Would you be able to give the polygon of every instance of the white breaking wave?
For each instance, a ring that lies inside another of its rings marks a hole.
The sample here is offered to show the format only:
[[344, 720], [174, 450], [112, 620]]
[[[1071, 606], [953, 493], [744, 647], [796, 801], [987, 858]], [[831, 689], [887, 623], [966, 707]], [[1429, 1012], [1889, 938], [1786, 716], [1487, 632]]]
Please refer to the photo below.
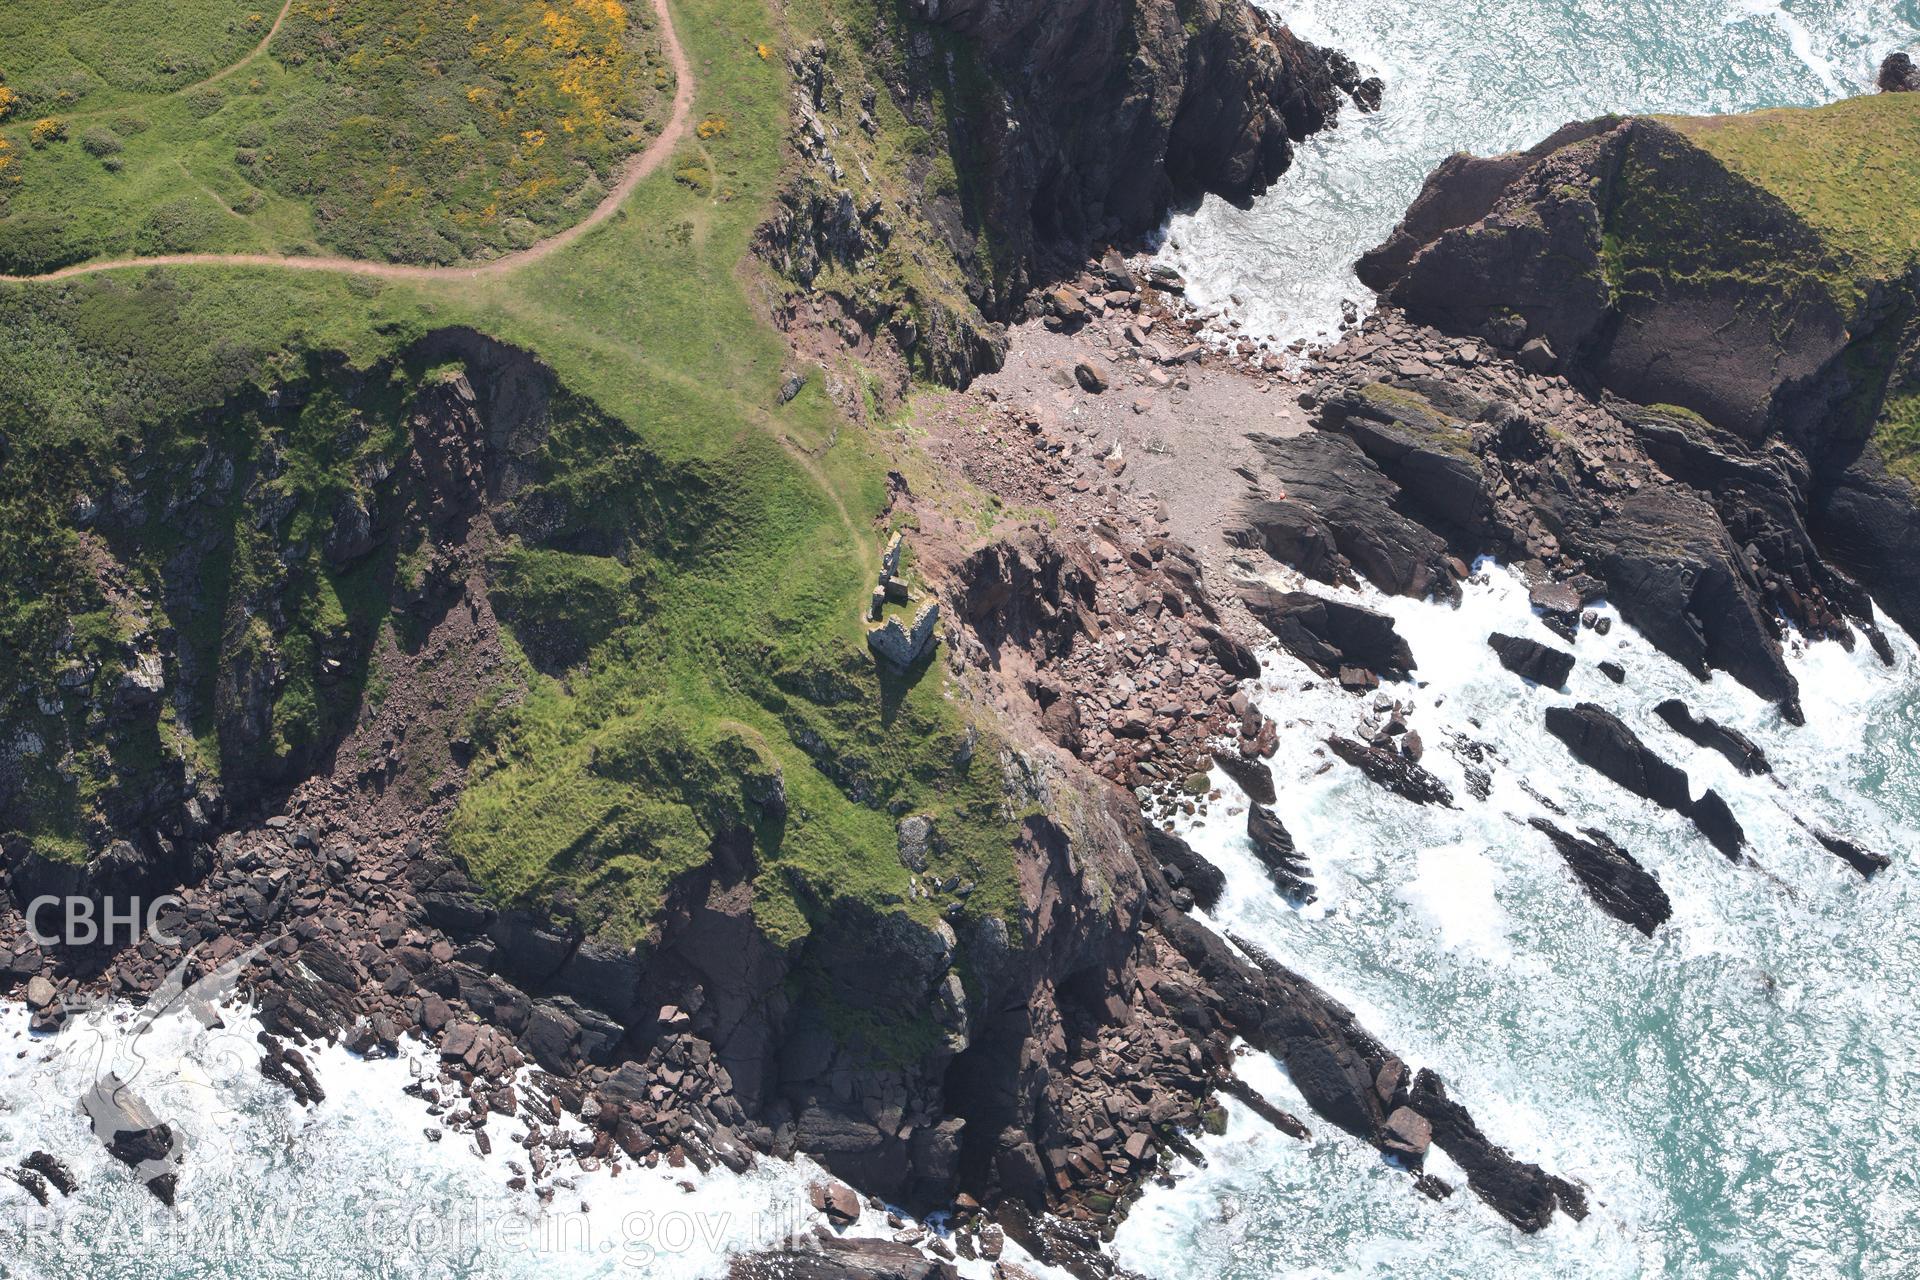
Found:
[[[807, 1187], [830, 1176], [810, 1160], [761, 1160], [749, 1171], [625, 1167], [619, 1175], [561, 1168], [550, 1204], [506, 1184], [527, 1168], [527, 1153], [509, 1137], [527, 1132], [523, 1121], [491, 1117], [492, 1154], [484, 1157], [468, 1134], [445, 1131], [405, 1088], [435, 1075], [433, 1050], [410, 1042], [400, 1058], [364, 1061], [335, 1046], [308, 1053], [328, 1096], [309, 1110], [258, 1074], [257, 1021], [244, 1009], [225, 1011], [226, 1027], [209, 1030], [186, 1016], [164, 1018], [132, 1043], [137, 1010], [121, 1004], [50, 1037], [29, 1036], [24, 1006], [0, 1003], [0, 1167], [11, 1168], [36, 1149], [50, 1151], [70, 1166], [81, 1186], [43, 1210], [16, 1183], [0, 1177], [0, 1275], [24, 1280], [219, 1277], [310, 1280], [317, 1276], [568, 1280], [620, 1276], [683, 1280], [724, 1275], [731, 1255], [792, 1240], [815, 1225]], [[132, 1091], [187, 1137], [175, 1209], [164, 1208], [96, 1141], [75, 1102], [98, 1078], [103, 1063], [138, 1063]], [[867, 1209], [850, 1235], [887, 1235], [884, 1212]], [[1005, 1255], [1040, 1276], [1065, 1280], [1008, 1241]], [[990, 1264], [962, 1261], [962, 1275], [987, 1280]]]
[[[1287, 585], [1353, 598], [1391, 614], [1417, 657], [1416, 678], [1384, 689], [1412, 707], [1430, 768], [1454, 790], [1458, 809], [1421, 808], [1384, 791], [1318, 747], [1327, 732], [1352, 733], [1369, 700], [1345, 693], [1278, 651], [1264, 653], [1258, 704], [1285, 727], [1273, 766], [1280, 814], [1313, 868], [1321, 898], [1298, 910], [1275, 894], [1245, 840], [1245, 796], [1216, 772], [1223, 798], [1183, 833], [1228, 875], [1215, 924], [1252, 940], [1335, 995], [1412, 1065], [1436, 1069], [1496, 1141], [1591, 1188], [1594, 1215], [1524, 1238], [1463, 1188], [1441, 1205], [1425, 1200], [1369, 1147], [1319, 1123], [1309, 1144], [1285, 1138], [1236, 1108], [1226, 1136], [1201, 1143], [1210, 1166], [1146, 1197], [1117, 1240], [1122, 1261], [1151, 1275], [1300, 1276], [1833, 1275], [1857, 1258], [1863, 1275], [1892, 1275], [1920, 1252], [1920, 1193], [1906, 1169], [1920, 1156], [1920, 1138], [1891, 1122], [1914, 1097], [1905, 1067], [1920, 1049], [1907, 994], [1920, 979], [1920, 922], [1911, 852], [1920, 845], [1920, 716], [1913, 697], [1920, 653], [1895, 629], [1896, 667], [1886, 670], [1865, 646], [1789, 643], [1789, 662], [1803, 686], [1809, 725], [1797, 729], [1724, 674], [1698, 683], [1602, 606], [1612, 633], [1582, 632], [1567, 693], [1530, 686], [1497, 665], [1485, 639], [1495, 629], [1565, 646], [1534, 616], [1522, 581], [1485, 563], [1458, 608], [1286, 580]], [[1541, 726], [1546, 706], [1584, 700], [1607, 706], [1660, 753], [1727, 798], [1750, 838], [1755, 866], [1733, 866], [1683, 819], [1627, 793], [1575, 762]], [[1651, 940], [1599, 911], [1526, 816], [1549, 812], [1528, 788], [1567, 810], [1561, 826], [1603, 828], [1660, 877], [1676, 912]], [[1750, 778], [1667, 728], [1650, 710], [1669, 695], [1749, 734], [1766, 749], [1776, 774]], [[1867, 883], [1807, 836], [1796, 815], [1893, 856], [1893, 868]], [[1491, 745], [1499, 757], [1488, 802], [1468, 797], [1463, 766], [1446, 748], [1453, 732]], [[1277, 1063], [1256, 1055], [1243, 1073], [1278, 1102], [1312, 1119]], [[1596, 670], [1603, 657], [1627, 667], [1624, 686]]]
[[1738, 0], [1735, 11], [1727, 20], [1731, 23], [1755, 16], [1771, 18], [1787, 37], [1792, 54], [1815, 74], [1830, 95], [1837, 98], [1844, 95], [1845, 90], [1830, 61], [1817, 52], [1815, 35], [1777, 0]]

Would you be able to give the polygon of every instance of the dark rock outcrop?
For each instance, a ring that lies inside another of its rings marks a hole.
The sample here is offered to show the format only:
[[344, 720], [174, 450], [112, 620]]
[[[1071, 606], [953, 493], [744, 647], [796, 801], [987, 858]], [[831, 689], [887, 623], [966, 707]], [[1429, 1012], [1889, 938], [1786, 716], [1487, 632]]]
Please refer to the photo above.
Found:
[[1264, 760], [1243, 758], [1239, 753], [1229, 750], [1215, 750], [1212, 754], [1219, 767], [1255, 802], [1270, 805], [1278, 798], [1272, 771]]
[[1648, 936], [1672, 915], [1672, 904], [1657, 878], [1603, 832], [1589, 828], [1577, 836], [1563, 830], [1544, 818], [1530, 818], [1530, 825], [1547, 836], [1585, 890], [1602, 909]]
[[[1701, 677], [1723, 668], [1798, 718], [1798, 690], [1779, 650], [1775, 608], [1818, 634], [1844, 634], [1838, 611], [1865, 605], [1841, 575], [1825, 569], [1776, 469], [1736, 490], [1717, 479], [1699, 450], [1678, 445], [1658, 451], [1687, 480], [1650, 483], [1616, 474], [1598, 463], [1642, 420], [1679, 423], [1671, 437], [1691, 442], [1685, 416], [1619, 407], [1611, 421], [1590, 423], [1591, 442], [1514, 405], [1511, 389], [1490, 378], [1472, 388], [1425, 375], [1346, 387], [1323, 402], [1317, 432], [1299, 438], [1256, 438], [1261, 464], [1233, 541], [1262, 550], [1313, 578], [1343, 584], [1362, 578], [1396, 594], [1453, 596], [1470, 560], [1484, 554], [1518, 564], [1549, 558], [1560, 562], [1557, 577], [1585, 582], [1568, 613], [1547, 612], [1545, 620], [1571, 640], [1583, 596], [1603, 594], [1656, 645]], [[1687, 485], [1722, 494], [1720, 509]]]
[[1528, 150], [1482, 158], [1461, 151], [1449, 156], [1433, 171], [1388, 241], [1361, 255], [1354, 269], [1359, 280], [1377, 292], [1384, 292], [1405, 275], [1415, 258], [1446, 231], [1478, 222], [1491, 213], [1513, 183], [1534, 164], [1564, 147], [1605, 131], [1616, 122], [1610, 117], [1566, 125]]
[[1240, 588], [1240, 598], [1251, 614], [1271, 631], [1280, 645], [1325, 678], [1336, 677], [1342, 668], [1363, 668], [1383, 678], [1404, 679], [1416, 666], [1410, 647], [1396, 631], [1391, 617], [1365, 607], [1304, 592], [1277, 592], [1261, 584], [1249, 583]]
[[1876, 82], [1879, 89], [1884, 92], [1920, 92], [1920, 67], [1916, 65], [1911, 55], [1903, 51], [1897, 51], [1886, 56], [1879, 69]]
[[36, 1150], [20, 1163], [23, 1168], [39, 1174], [63, 1196], [70, 1195], [78, 1188], [78, 1180], [64, 1161], [48, 1152]]
[[[1847, 341], [1845, 318], [1819, 291], [1797, 285], [1755, 309], [1728, 271], [1758, 255], [1830, 264], [1833, 256], [1818, 235], [1775, 198], [1729, 171], [1670, 124], [1647, 118], [1603, 120], [1496, 164], [1512, 174], [1489, 208], [1480, 208], [1487, 168], [1476, 169], [1471, 196], [1453, 201], [1447, 213], [1468, 215], [1463, 223], [1435, 217], [1403, 231], [1392, 254], [1368, 262], [1367, 281], [1415, 319], [1454, 332], [1491, 332], [1494, 316], [1518, 316], [1517, 336], [1543, 339], [1568, 367], [1642, 404], [1678, 403], [1732, 429], [1754, 436], [1774, 411], [1774, 394], [1790, 381], [1814, 375]], [[1686, 190], [1691, 208], [1683, 212], [1652, 204], [1655, 191]], [[1637, 270], [1661, 275], [1626, 290], [1607, 286]], [[1791, 333], [1769, 328], [1789, 308], [1796, 318]], [[1436, 172], [1429, 184], [1459, 184], [1457, 172]], [[1406, 239], [1424, 241], [1409, 254]], [[1656, 222], [1679, 216], [1685, 225]]]
[[1413, 802], [1451, 807], [1454, 803], [1451, 791], [1439, 778], [1401, 752], [1356, 741], [1340, 735], [1330, 735], [1326, 741], [1329, 748], [1337, 757], [1358, 769], [1374, 782]]
[[1255, 498], [1244, 505], [1242, 528], [1228, 532], [1229, 539], [1242, 546], [1258, 548], [1312, 578], [1335, 585], [1354, 585], [1364, 578], [1386, 591], [1418, 597], [1455, 590], [1446, 541], [1405, 511], [1404, 492], [1351, 438], [1328, 431], [1288, 439], [1252, 437], [1262, 459], [1261, 488], [1286, 495], [1280, 499]]
[[79, 1099], [81, 1111], [87, 1116], [92, 1131], [115, 1159], [130, 1167], [153, 1195], [165, 1204], [172, 1205], [178, 1177], [178, 1168], [184, 1149], [184, 1140], [115, 1074], [106, 1073]]
[[[1211, 192], [1242, 203], [1261, 193], [1291, 162], [1295, 142], [1334, 123], [1343, 93], [1362, 88], [1351, 62], [1300, 40], [1260, 9], [1239, 0], [1201, 0], [1185, 6], [1157, 2], [1123, 8], [1088, 0], [1048, 5], [1029, 0], [992, 4], [972, 0], [908, 0], [908, 12], [967, 39], [987, 84], [957, 87], [964, 105], [954, 122], [953, 151], [982, 174], [980, 220], [1013, 263], [1075, 270], [1100, 240], [1142, 234], [1158, 225], [1175, 199]], [[922, 74], [929, 83], [947, 78], [931, 55]]]
[[[1840, 160], [1831, 140], [1887, 105], [1856, 99], [1783, 119], [1758, 162], [1740, 117], [1679, 121], [1607, 118], [1566, 128], [1529, 151], [1484, 159], [1457, 156], [1437, 168], [1392, 239], [1361, 260], [1361, 278], [1414, 320], [1452, 334], [1483, 337], [1533, 374], [1555, 373], [1629, 426], [1630, 441], [1615, 427], [1583, 449], [1588, 466], [1558, 490], [1530, 495], [1548, 532], [1602, 579], [1627, 618], [1692, 670], [1725, 669], [1798, 720], [1797, 692], [1778, 654], [1778, 613], [1811, 635], [1852, 642], [1851, 626], [1871, 626], [1865, 587], [1905, 627], [1920, 625], [1920, 568], [1894, 548], [1909, 545], [1919, 522], [1912, 487], [1882, 456], [1878, 433], [1915, 386], [1912, 255], [1863, 248], [1861, 235], [1820, 223], [1794, 188], [1769, 175], [1823, 169], [1871, 217], [1880, 194], [1876, 158]], [[1904, 92], [1915, 80], [1910, 58], [1895, 54], [1882, 68], [1882, 88]], [[1680, 488], [1616, 483], [1642, 456]], [[1869, 133], [1898, 147], [1902, 126], [1877, 117]]]
[[1548, 708], [1545, 725], [1552, 734], [1566, 744], [1574, 757], [1629, 791], [1691, 819], [1704, 836], [1727, 857], [1738, 862], [1746, 843], [1745, 834], [1723, 798], [1711, 789], [1694, 801], [1686, 772], [1653, 752], [1618, 718], [1594, 704], [1583, 702], [1572, 708]]
[[1097, 572], [1083, 550], [1034, 531], [1022, 531], [1007, 540], [992, 542], [966, 559], [960, 572], [962, 618], [993, 655], [1005, 644], [1051, 656], [1066, 652], [1077, 634], [1099, 634], [1092, 612]]
[[1548, 731], [1565, 743], [1575, 758], [1625, 789], [1674, 812], [1687, 813], [1691, 807], [1690, 785], [1686, 773], [1645, 746], [1627, 725], [1597, 705], [1583, 702], [1574, 707], [1553, 707], [1546, 710], [1545, 721]]
[[1891, 865], [1891, 861], [1886, 855], [1866, 849], [1849, 839], [1832, 833], [1815, 829], [1812, 833], [1817, 841], [1830, 852], [1844, 861], [1864, 878], [1870, 878]]
[[1744, 831], [1725, 800], [1715, 790], [1708, 790], [1689, 807], [1688, 814], [1697, 827], [1720, 852], [1732, 861], [1740, 862], [1747, 843]]
[[1441, 1080], [1429, 1070], [1421, 1069], [1414, 1078], [1408, 1105], [1429, 1122], [1433, 1141], [1466, 1171], [1470, 1188], [1525, 1232], [1534, 1232], [1546, 1227], [1558, 1207], [1578, 1221], [1587, 1215], [1585, 1196], [1571, 1184], [1540, 1169], [1537, 1165], [1521, 1162], [1485, 1137], [1468, 1113], [1449, 1097]]
[[1191, 896], [1193, 903], [1203, 910], [1211, 911], [1217, 904], [1225, 884], [1224, 874], [1208, 860], [1193, 850], [1187, 842], [1171, 833], [1149, 827], [1147, 834], [1149, 851], [1176, 892], [1184, 888]]
[[1721, 724], [1709, 717], [1695, 717], [1683, 701], [1677, 698], [1665, 700], [1655, 707], [1655, 714], [1677, 732], [1696, 744], [1719, 752], [1742, 773], [1748, 775], [1765, 774], [1771, 771], [1764, 750], [1743, 733]]
[[1274, 812], [1263, 804], [1250, 805], [1247, 822], [1247, 834], [1255, 856], [1267, 871], [1269, 877], [1282, 895], [1295, 900], [1311, 901], [1314, 896], [1310, 866], [1303, 855], [1299, 853], [1290, 834]]
[[1488, 636], [1488, 644], [1494, 651], [1502, 666], [1523, 678], [1550, 688], [1563, 688], [1575, 664], [1574, 654], [1527, 638], [1495, 633]]
[[[1384, 88], [1342, 55], [1307, 44], [1248, 0], [1160, 0], [1121, 6], [1100, 0], [910, 0], [874, 12], [838, 50], [816, 40], [791, 54], [796, 108], [790, 140], [799, 159], [758, 237], [758, 248], [801, 292], [783, 308], [783, 320], [824, 315], [851, 344], [883, 339], [924, 376], [958, 386], [1004, 359], [1006, 322], [1040, 311], [1046, 285], [1073, 274], [1104, 247], [1152, 233], [1175, 203], [1213, 193], [1244, 205], [1289, 167], [1296, 142], [1335, 123], [1343, 100], [1374, 110]], [[887, 150], [875, 118], [882, 91], [919, 143]], [[1122, 264], [1107, 283], [1129, 293], [1137, 286]], [[849, 289], [839, 281], [862, 272], [881, 283]], [[910, 256], [919, 269], [903, 277], [892, 261]], [[854, 40], [869, 57], [848, 56]]]

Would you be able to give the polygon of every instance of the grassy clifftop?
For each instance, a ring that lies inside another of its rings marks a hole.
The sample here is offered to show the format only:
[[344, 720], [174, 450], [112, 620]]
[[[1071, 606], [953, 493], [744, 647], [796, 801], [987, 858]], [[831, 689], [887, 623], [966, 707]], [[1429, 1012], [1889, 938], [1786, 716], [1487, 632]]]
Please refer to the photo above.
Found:
[[[409, 368], [402, 357], [423, 334], [462, 325], [534, 354], [564, 391], [522, 498], [558, 514], [554, 523], [504, 539], [488, 565], [489, 590], [518, 651], [470, 724], [477, 753], [450, 843], [498, 898], [569, 911], [602, 936], [631, 940], [644, 925], [668, 876], [701, 859], [716, 828], [750, 827], [761, 859], [755, 913], [777, 939], [804, 938], [833, 902], [849, 899], [930, 919], [948, 903], [912, 895], [895, 847], [899, 813], [933, 813], [944, 838], [933, 873], [974, 882], [966, 913], [998, 913], [1012, 902], [1009, 833], [997, 753], [949, 699], [943, 665], [884, 677], [866, 652], [859, 614], [877, 555], [888, 461], [877, 438], [842, 420], [817, 385], [782, 403], [786, 348], [747, 299], [747, 247], [779, 176], [788, 76], [774, 19], [758, 5], [690, 0], [674, 9], [698, 82], [697, 119], [709, 123], [611, 219], [565, 251], [499, 278], [384, 282], [262, 269], [140, 270], [0, 291], [10, 322], [0, 333], [0, 425], [7, 461], [0, 483], [0, 688], [11, 749], [29, 732], [44, 749], [12, 754], [11, 766], [50, 771], [4, 803], [10, 838], [55, 855], [81, 856], [104, 837], [99, 787], [156, 761], [133, 755], [123, 726], [90, 721], [82, 699], [57, 681], [78, 619], [99, 610], [94, 544], [74, 515], [77, 501], [127, 490], [160, 516], [167, 494], [142, 493], [135, 463], [162, 445], [183, 453], [240, 428], [221, 408], [306, 377], [309, 355], [338, 353], [326, 376], [377, 440], [441, 369]], [[338, 496], [337, 436], [303, 431], [275, 408], [258, 429], [319, 495]], [[168, 612], [165, 551], [155, 539], [127, 549], [119, 568], [152, 610], [155, 635], [194, 624]], [[206, 724], [171, 700], [142, 739], [148, 753], [190, 753]], [[391, 592], [368, 592], [357, 626], [403, 627]], [[776, 771], [787, 802], [778, 816], [760, 801]], [[316, 628], [295, 617], [290, 628], [324, 661]], [[106, 636], [101, 654], [133, 663], [122, 637]], [[282, 643], [279, 658], [296, 670], [308, 650]], [[396, 381], [391, 406], [367, 386]], [[369, 696], [350, 681], [326, 697]], [[220, 767], [217, 748], [198, 756], [199, 768]]]
[[181, 252], [319, 252], [418, 263], [496, 256], [558, 230], [586, 214], [613, 181], [621, 162], [657, 135], [673, 82], [648, 5], [604, 0], [292, 0], [281, 3], [20, 0], [0, 18], [0, 272], [30, 274], [92, 257]]
[[1775, 196], [1829, 239], [1863, 274], [1881, 279], [1899, 275], [1920, 260], [1920, 115], [1920, 94], [1885, 93], [1852, 98], [1814, 109], [1778, 109], [1738, 115], [1670, 118], [1665, 121], [1737, 174]]

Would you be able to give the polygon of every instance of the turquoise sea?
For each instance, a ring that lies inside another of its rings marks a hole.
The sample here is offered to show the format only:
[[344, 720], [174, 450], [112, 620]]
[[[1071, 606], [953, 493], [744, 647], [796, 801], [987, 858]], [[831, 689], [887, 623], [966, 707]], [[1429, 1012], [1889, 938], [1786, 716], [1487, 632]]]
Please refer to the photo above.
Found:
[[[1526, 1238], [1467, 1193], [1433, 1204], [1368, 1147], [1322, 1125], [1305, 1144], [1282, 1137], [1236, 1106], [1226, 1135], [1203, 1143], [1209, 1165], [1146, 1199], [1119, 1235], [1121, 1260], [1150, 1275], [1406, 1277], [1901, 1277], [1920, 1274], [1920, 1026], [1913, 1014], [1920, 967], [1920, 653], [1899, 635], [1895, 668], [1832, 643], [1797, 647], [1790, 659], [1806, 693], [1807, 726], [1788, 727], [1770, 706], [1722, 675], [1703, 686], [1617, 621], [1608, 637], [1583, 632], [1568, 693], [1529, 687], [1491, 661], [1485, 637], [1496, 630], [1552, 642], [1517, 578], [1490, 566], [1459, 608], [1379, 598], [1413, 646], [1419, 683], [1394, 687], [1461, 808], [1422, 808], [1385, 792], [1316, 749], [1328, 731], [1351, 733], [1362, 707], [1281, 654], [1264, 655], [1262, 706], [1283, 724], [1276, 808], [1313, 866], [1321, 897], [1303, 911], [1278, 900], [1247, 848], [1237, 792], [1186, 834], [1230, 879], [1215, 919], [1320, 982], [1414, 1065], [1434, 1068], [1494, 1139], [1589, 1188], [1594, 1213]], [[1732, 865], [1683, 820], [1582, 769], [1541, 727], [1547, 705], [1594, 700], [1629, 722], [1646, 742], [1727, 799], [1752, 841], [1752, 866]], [[1660, 877], [1675, 912], [1651, 940], [1598, 911], [1526, 817], [1547, 814], [1540, 795], [1564, 808], [1563, 828], [1603, 828]], [[1775, 773], [1751, 778], [1668, 729], [1651, 708], [1672, 695], [1761, 742]], [[1796, 818], [1891, 855], [1894, 866], [1868, 883], [1817, 845]], [[1495, 748], [1494, 789], [1485, 803], [1467, 797], [1461, 764], [1444, 745], [1457, 733]], [[1310, 1115], [1276, 1063], [1255, 1054], [1242, 1073], [1282, 1106]], [[1604, 657], [1628, 668], [1624, 686], [1597, 672]], [[1459, 1188], [1464, 1180], [1440, 1157], [1428, 1166]]]

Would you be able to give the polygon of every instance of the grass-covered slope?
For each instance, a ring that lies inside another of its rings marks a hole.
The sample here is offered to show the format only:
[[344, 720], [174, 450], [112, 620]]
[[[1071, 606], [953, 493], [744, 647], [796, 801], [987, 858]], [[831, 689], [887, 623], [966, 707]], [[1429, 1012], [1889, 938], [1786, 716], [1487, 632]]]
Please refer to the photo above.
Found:
[[1768, 110], [1741, 115], [1672, 118], [1667, 122], [1738, 175], [1775, 196], [1817, 230], [1867, 278], [1888, 278], [1901, 274], [1920, 260], [1920, 94], [1885, 93], [1848, 99], [1817, 108]]
[[280, 0], [146, 0], [127, 4], [106, 0], [13, 0], [0, 11], [0, 50], [4, 51], [11, 89], [28, 105], [97, 108], [113, 106], [145, 96], [174, 92], [204, 81], [255, 51], [271, 29]]
[[21, 0], [0, 14], [0, 273], [30, 274], [94, 257], [187, 252], [320, 252], [419, 264], [494, 256], [526, 245], [583, 217], [613, 182], [621, 163], [657, 134], [673, 80], [647, 5], [598, 0], [291, 0], [284, 10], [201, 0], [183, 6], [146, 0], [111, 3]]
[[[747, 300], [746, 249], [779, 175], [788, 78], [775, 22], [758, 5], [691, 0], [675, 7], [677, 29], [694, 62], [703, 129], [609, 221], [563, 252], [498, 278], [392, 283], [262, 269], [131, 271], [0, 291], [0, 450], [0, 700], [0, 821], [8, 841], [48, 856], [84, 857], [111, 836], [107, 792], [185, 760], [239, 792], [247, 761], [228, 750], [187, 691], [219, 683], [251, 629], [213, 600], [249, 596], [246, 561], [263, 488], [235, 507], [231, 536], [212, 538], [190, 605], [168, 598], [167, 484], [215, 444], [253, 457], [270, 444], [282, 487], [296, 492], [264, 572], [287, 582], [272, 644], [284, 674], [275, 699], [276, 732], [327, 735], [381, 689], [377, 662], [319, 681], [329, 629], [406, 639], [407, 542], [370, 553], [368, 581], [335, 572], [296, 526], [380, 472], [368, 456], [401, 449], [402, 420], [450, 369], [412, 359], [421, 336], [462, 325], [532, 354], [561, 389], [515, 505], [541, 520], [506, 520], [485, 565], [489, 598], [509, 629], [510, 659], [463, 726], [477, 753], [448, 841], [497, 897], [575, 916], [605, 937], [636, 938], [672, 874], [704, 859], [716, 830], [751, 829], [760, 859], [755, 912], [775, 938], [799, 939], [839, 900], [932, 918], [948, 901], [913, 896], [895, 849], [899, 813], [932, 812], [943, 835], [934, 873], [975, 882], [965, 912], [998, 913], [1013, 897], [999, 755], [948, 698], [943, 663], [884, 678], [865, 649], [860, 612], [877, 558], [886, 461], [875, 438], [841, 420], [817, 385], [781, 404], [785, 346]], [[117, 597], [166, 653], [214, 653], [220, 672], [165, 670], [167, 698], [142, 719], [97, 710], [96, 689], [61, 685], [77, 644], [93, 646], [96, 680], [119, 681], [143, 647], [114, 620]], [[123, 530], [106, 573], [90, 525]], [[119, 494], [149, 517], [135, 526], [112, 504]], [[765, 803], [777, 774], [785, 805]], [[304, 385], [297, 407], [277, 392]]]

